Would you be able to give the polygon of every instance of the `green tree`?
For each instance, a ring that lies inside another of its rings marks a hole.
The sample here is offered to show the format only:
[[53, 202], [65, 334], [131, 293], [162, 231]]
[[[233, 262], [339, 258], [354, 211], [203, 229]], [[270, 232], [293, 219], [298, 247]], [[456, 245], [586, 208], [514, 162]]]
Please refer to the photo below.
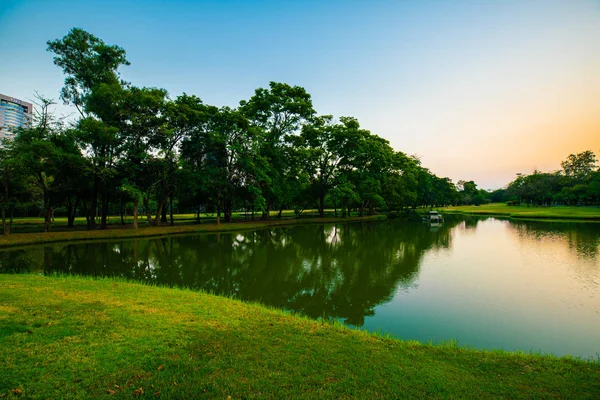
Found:
[[286, 136], [300, 133], [303, 125], [309, 121], [315, 113], [310, 96], [304, 88], [276, 82], [270, 82], [269, 89], [259, 88], [249, 100], [240, 102], [240, 110], [251, 122], [262, 130], [262, 138], [259, 153], [266, 171], [254, 175], [261, 178], [257, 182], [261, 189], [262, 195], [266, 201], [266, 208], [263, 214], [263, 218], [268, 219], [272, 208], [276, 205], [282, 206], [282, 196], [284, 179], [287, 168], [285, 156]]
[[166, 129], [165, 124], [165, 110], [167, 101], [165, 89], [130, 87], [123, 91], [123, 100], [118, 102], [123, 110], [119, 113], [123, 117], [116, 123], [120, 133], [120, 156], [118, 162], [122, 177], [120, 185], [121, 190], [131, 198], [133, 203], [133, 228], [138, 229], [138, 212], [139, 200], [149, 189], [146, 185], [153, 183], [145, 169], [149, 160], [161, 148], [161, 144], [165, 142]]
[[592, 151], [588, 150], [578, 154], [570, 154], [561, 164], [565, 175], [577, 181], [581, 182], [590, 176], [592, 172], [596, 170], [597, 159], [595, 155]]
[[54, 208], [64, 198], [65, 194], [71, 190], [72, 174], [80, 168], [82, 158], [70, 130], [65, 130], [62, 125], [52, 117], [49, 108], [54, 104], [51, 100], [39, 97], [39, 102], [32, 126], [18, 129], [13, 139], [5, 143], [9, 158], [8, 163], [20, 173], [30, 177], [41, 194], [43, 204], [44, 226], [44, 231], [49, 232]]
[[342, 118], [342, 123], [333, 123], [333, 117], [328, 115], [314, 118], [313, 123], [304, 125], [299, 146], [305, 149], [303, 164], [312, 186], [312, 192], [316, 198], [320, 217], [324, 217], [325, 199], [329, 192], [340, 179], [340, 172], [344, 158], [352, 145], [351, 141], [355, 138], [349, 130], [354, 128], [348, 126], [352, 120]]
[[66, 76], [64, 85], [61, 92], [61, 98], [65, 103], [75, 105], [82, 119], [78, 123], [78, 142], [91, 161], [90, 171], [93, 183], [89, 208], [84, 200], [83, 205], [87, 212], [88, 229], [95, 228], [98, 196], [101, 191], [102, 217], [102, 228], [106, 227], [109, 188], [114, 185], [112, 179], [115, 175], [114, 162], [119, 153], [117, 147], [120, 143], [118, 136], [118, 130], [114, 125], [120, 118], [119, 100], [123, 98], [122, 93], [125, 83], [120, 80], [118, 70], [121, 65], [129, 65], [124, 50], [117, 45], [108, 45], [95, 36], [79, 28], [74, 28], [61, 39], [47, 42], [48, 46], [47, 50], [55, 54], [54, 63], [61, 68]]
[[61, 99], [67, 104], [73, 104], [77, 109], [82, 117], [87, 117], [86, 110], [89, 96], [96, 86], [102, 83], [109, 84], [119, 83], [118, 68], [123, 65], [129, 65], [126, 56], [125, 50], [115, 45], [108, 45], [95, 36], [79, 28], [74, 28], [62, 38], [47, 42], [47, 50], [55, 53], [54, 64], [62, 68], [66, 76], [64, 85], [61, 91]]

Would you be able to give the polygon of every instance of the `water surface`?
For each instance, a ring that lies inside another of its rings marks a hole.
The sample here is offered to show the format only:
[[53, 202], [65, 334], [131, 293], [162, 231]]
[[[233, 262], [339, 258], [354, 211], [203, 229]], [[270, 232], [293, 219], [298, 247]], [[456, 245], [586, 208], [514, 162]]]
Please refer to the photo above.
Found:
[[582, 357], [597, 357], [600, 352], [600, 224], [540, 222], [519, 222], [487, 218], [449, 216], [443, 227], [431, 228], [425, 224], [391, 221], [295, 226], [234, 233], [192, 235], [40, 246], [0, 252], [0, 271], [60, 272], [92, 275], [115, 276], [176, 286], [184, 286], [263, 303], [315, 317], [338, 319], [350, 325], [421, 341], [458, 340], [459, 344], [477, 348], [533, 351], [561, 355], [569, 354]]

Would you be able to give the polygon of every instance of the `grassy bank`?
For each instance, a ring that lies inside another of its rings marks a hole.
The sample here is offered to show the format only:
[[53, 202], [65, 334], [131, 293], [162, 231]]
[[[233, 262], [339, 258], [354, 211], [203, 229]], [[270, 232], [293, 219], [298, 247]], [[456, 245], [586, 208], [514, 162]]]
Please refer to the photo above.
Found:
[[259, 306], [192, 291], [154, 287], [114, 280], [24, 275], [0, 275], [0, 397], [43, 398], [156, 398], [350, 398], [523, 398], [597, 398], [600, 394], [600, 363], [513, 353], [473, 351], [449, 346], [432, 346], [381, 337], [291, 315]]
[[218, 225], [214, 223], [192, 224], [154, 227], [146, 226], [136, 230], [111, 228], [104, 230], [96, 230], [92, 231], [84, 230], [61, 231], [57, 232], [16, 233], [6, 236], [0, 236], [0, 248], [37, 244], [42, 244], [66, 241], [97, 240], [103, 239], [147, 237], [177, 234], [194, 233], [227, 232], [262, 228], [276, 226], [318, 223], [346, 222], [384, 219], [385, 215], [374, 215], [374, 216], [339, 218], [327, 218], [275, 219], [267, 221], [241, 221], [229, 223], [222, 223]]
[[462, 214], [483, 215], [500, 216], [518, 219], [535, 219], [558, 220], [600, 221], [600, 207], [569, 207], [565, 206], [545, 207], [509, 206], [502, 203], [493, 203], [479, 206], [462, 206], [450, 207], [439, 209], [444, 213], [455, 213]]

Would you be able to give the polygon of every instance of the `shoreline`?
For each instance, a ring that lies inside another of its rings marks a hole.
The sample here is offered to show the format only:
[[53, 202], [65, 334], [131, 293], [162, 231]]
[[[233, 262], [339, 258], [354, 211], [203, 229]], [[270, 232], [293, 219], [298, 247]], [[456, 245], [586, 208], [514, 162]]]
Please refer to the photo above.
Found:
[[186, 234], [221, 233], [250, 230], [282, 226], [290, 226], [306, 224], [333, 223], [338, 223], [382, 220], [387, 218], [383, 213], [370, 216], [341, 218], [337, 217], [289, 219], [273, 219], [266, 221], [257, 220], [251, 221], [223, 223], [219, 224], [213, 223], [208, 223], [154, 227], [148, 226], [137, 229], [129, 228], [123, 229], [117, 228], [101, 230], [79, 230], [71, 231], [24, 233], [16, 233], [5, 236], [0, 236], [0, 249], [45, 244], [76, 241], [95, 241], [99, 240], [145, 238]]
[[445, 208], [434, 208], [442, 213], [451, 214], [508, 218], [515, 220], [524, 220], [554, 222], [600, 222], [600, 207], [569, 207], [565, 206], [545, 207], [536, 207], [508, 206], [501, 204], [491, 204], [479, 206], [460, 206]]

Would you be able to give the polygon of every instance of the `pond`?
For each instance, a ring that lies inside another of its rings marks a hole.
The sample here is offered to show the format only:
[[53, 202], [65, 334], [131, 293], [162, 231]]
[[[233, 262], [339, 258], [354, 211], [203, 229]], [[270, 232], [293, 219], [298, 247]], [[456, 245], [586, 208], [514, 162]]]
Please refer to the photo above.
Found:
[[336, 319], [352, 326], [425, 342], [458, 341], [459, 345], [476, 348], [518, 350], [597, 358], [600, 352], [600, 224], [582, 223], [512, 221], [489, 218], [447, 216], [445, 224], [438, 227], [400, 221], [377, 221], [357, 223], [293, 226], [234, 233], [204, 234], [39, 246], [0, 252], [0, 272], [58, 272], [101, 276], [120, 276], [135, 280], [199, 289], [298, 312], [316, 318]]

